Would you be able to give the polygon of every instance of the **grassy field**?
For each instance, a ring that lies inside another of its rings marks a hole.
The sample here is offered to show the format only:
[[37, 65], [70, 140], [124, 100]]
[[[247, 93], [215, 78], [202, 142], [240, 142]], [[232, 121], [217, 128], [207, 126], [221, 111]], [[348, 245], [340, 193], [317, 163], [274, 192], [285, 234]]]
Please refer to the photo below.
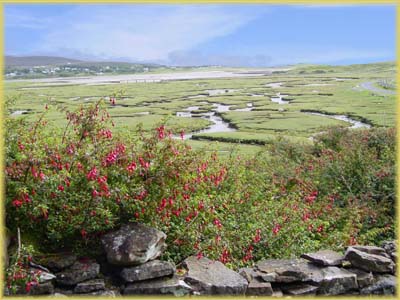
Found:
[[[47, 117], [62, 126], [63, 113], [58, 111], [55, 106], [73, 109], [82, 104], [96, 101], [103, 97], [118, 130], [131, 130], [141, 123], [146, 130], [164, 121], [176, 134], [181, 131], [190, 132], [206, 128], [213, 123], [207, 118], [176, 116], [177, 112], [187, 112], [191, 109], [194, 116], [201, 116], [202, 112], [210, 112], [217, 104], [229, 105], [229, 110], [217, 112], [222, 119], [237, 130], [233, 132], [215, 132], [198, 134], [195, 141], [189, 141], [195, 147], [211, 146], [219, 149], [223, 152], [231, 148], [232, 144], [227, 142], [241, 143], [239, 148], [248, 153], [255, 153], [261, 146], [244, 144], [264, 144], [277, 137], [283, 137], [308, 144], [311, 136], [331, 126], [349, 126], [350, 123], [322, 116], [306, 114], [306, 111], [317, 111], [322, 113], [344, 115], [364, 122], [376, 127], [389, 127], [395, 125], [395, 95], [386, 95], [360, 88], [360, 84], [367, 82], [393, 81], [395, 74], [395, 63], [378, 63], [374, 64], [344, 66], [298, 65], [285, 72], [276, 72], [270, 75], [242, 78], [234, 78], [168, 81], [149, 83], [117, 83], [97, 85], [75, 85], [53, 86], [44, 82], [5, 82], [5, 97], [14, 97], [16, 101], [11, 108], [12, 112], [24, 111], [25, 114], [14, 116], [32, 119], [38, 113], [42, 112], [46, 104], [53, 104]], [[279, 92], [286, 104], [279, 104], [270, 100], [277, 97]], [[116, 95], [116, 106], [111, 105], [108, 100], [110, 96]], [[222, 141], [210, 145], [205, 139]], [[250, 108], [251, 112], [234, 110]]]

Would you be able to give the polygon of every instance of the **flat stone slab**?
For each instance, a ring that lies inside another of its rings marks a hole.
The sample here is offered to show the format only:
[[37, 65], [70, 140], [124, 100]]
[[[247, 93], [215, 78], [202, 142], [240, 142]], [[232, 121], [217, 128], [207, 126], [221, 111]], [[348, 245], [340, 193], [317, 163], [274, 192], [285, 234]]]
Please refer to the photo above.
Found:
[[127, 266], [138, 265], [154, 259], [161, 255], [166, 246], [165, 244], [166, 234], [156, 229], [137, 223], [132, 223], [130, 224], [124, 225], [118, 230], [109, 233], [103, 236], [101, 240], [104, 248], [107, 255], [107, 259], [110, 264]]
[[344, 294], [350, 291], [358, 288], [357, 279], [357, 275], [346, 270], [336, 267], [328, 267], [323, 269], [323, 273], [324, 277], [323, 281], [321, 282], [318, 290], [318, 294], [331, 295], [337, 295]]
[[55, 275], [49, 272], [44, 271], [43, 269], [31, 268], [30, 269], [30, 273], [35, 275], [38, 276], [39, 283], [42, 284], [44, 283], [53, 281], [56, 277]]
[[287, 283], [299, 281], [303, 282], [306, 281], [311, 281], [317, 283], [321, 282], [323, 279], [323, 275], [321, 269], [313, 264], [303, 259], [268, 259], [257, 262], [255, 269], [265, 274], [260, 277], [265, 281], [272, 282], [278, 282]]
[[254, 280], [251, 280], [246, 290], [246, 296], [272, 296], [273, 294], [273, 290], [271, 284], [272, 283], [262, 281], [257, 279], [252, 279]]
[[154, 260], [145, 263], [139, 266], [127, 268], [123, 269], [120, 274], [121, 278], [128, 282], [133, 282], [156, 278], [173, 275], [176, 269], [174, 264], [170, 262], [162, 261], [158, 260]]
[[156, 279], [137, 282], [133, 283], [129, 283], [123, 291], [123, 295], [166, 295], [183, 296], [192, 293], [192, 288], [180, 278], [175, 276], [171, 278], [160, 278]]
[[185, 276], [184, 280], [199, 292], [202, 294], [213, 295], [244, 295], [248, 284], [247, 280], [237, 273], [227, 268], [220, 262], [211, 260], [207, 258], [203, 257], [199, 259], [195, 256], [191, 256], [182, 263], [183, 267], [188, 270]]
[[[380, 247], [374, 246], [362, 246], [354, 245], [356, 246], [351, 246], [352, 248], [369, 254], [373, 254], [388, 257], [389, 259], [390, 255], [388, 255], [385, 249]], [[350, 248], [349, 246], [348, 248]]]
[[69, 268], [61, 272], [56, 274], [56, 282], [61, 285], [65, 285], [69, 286], [74, 285], [87, 280], [95, 278], [98, 276], [100, 269], [100, 265], [96, 263], [96, 262], [92, 260], [88, 260], [87, 262], [81, 262], [77, 261]]
[[351, 262], [352, 266], [368, 271], [380, 273], [394, 273], [394, 264], [392, 260], [388, 257], [369, 253], [361, 251], [356, 248], [352, 247], [348, 247], [345, 255], [345, 259]]
[[318, 265], [325, 266], [340, 266], [342, 263], [344, 256], [337, 252], [330, 250], [321, 250], [313, 253], [309, 253], [301, 255], [301, 257], [306, 259], [311, 262]]
[[297, 296], [298, 295], [315, 295], [318, 289], [318, 286], [311, 285], [306, 283], [291, 283], [293, 284], [282, 285], [281, 288], [282, 290], [285, 294]]
[[74, 289], [74, 293], [78, 293], [80, 294], [85, 293], [89, 293], [95, 291], [104, 290], [105, 288], [105, 283], [103, 279], [94, 279], [82, 282], [81, 282], [76, 285]]
[[49, 254], [44, 257], [36, 258], [35, 256], [34, 261], [35, 261], [41, 265], [42, 265], [54, 272], [58, 272], [63, 270], [73, 265], [77, 260], [77, 256], [71, 253], [58, 253], [54, 254]]

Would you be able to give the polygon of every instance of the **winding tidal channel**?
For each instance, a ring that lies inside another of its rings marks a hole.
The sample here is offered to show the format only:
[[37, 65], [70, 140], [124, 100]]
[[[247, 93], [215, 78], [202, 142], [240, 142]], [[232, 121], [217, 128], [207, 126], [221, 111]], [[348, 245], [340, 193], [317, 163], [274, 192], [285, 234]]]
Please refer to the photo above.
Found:
[[[254, 109], [253, 103], [247, 103], [246, 108], [235, 109], [231, 110], [231, 105], [227, 105], [220, 103], [212, 103], [213, 108], [209, 111], [200, 113], [196, 113], [200, 108], [200, 106], [192, 106], [188, 107], [182, 111], [177, 112], [175, 116], [180, 117], [192, 118], [199, 117], [210, 121], [214, 123], [207, 128], [202, 130], [189, 133], [184, 136], [184, 139], [191, 139], [194, 134], [207, 133], [233, 132], [237, 130], [228, 122], [224, 121], [222, 117], [217, 114], [230, 111], [235, 111], [248, 112]], [[343, 121], [350, 123], [349, 128], [370, 128], [371, 125], [355, 120], [345, 115], [335, 115], [313, 112], [302, 112], [311, 115], [316, 115]], [[290, 96], [279, 92], [278, 92], [275, 97], [271, 97], [269, 100], [280, 105], [289, 105], [290, 101], [283, 98]], [[222, 94], [226, 92], [232, 92], [236, 90], [215, 90], [215, 92], [211, 90], [207, 90], [208, 94], [211, 96]], [[205, 95], [198, 95], [198, 98], [203, 97], [208, 97]], [[198, 104], [205, 104], [209, 102], [201, 102]], [[189, 98], [197, 98], [196, 96], [192, 96]], [[256, 96], [262, 96], [261, 94]]]

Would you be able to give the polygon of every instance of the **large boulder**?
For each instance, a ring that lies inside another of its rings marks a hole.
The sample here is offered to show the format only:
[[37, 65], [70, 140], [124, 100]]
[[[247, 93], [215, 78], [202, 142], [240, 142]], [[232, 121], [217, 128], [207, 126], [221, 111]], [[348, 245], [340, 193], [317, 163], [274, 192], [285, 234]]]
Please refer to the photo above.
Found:
[[100, 266], [95, 261], [91, 260], [85, 261], [78, 261], [74, 263], [71, 267], [61, 272], [56, 274], [56, 282], [61, 285], [72, 286], [87, 280], [96, 278], [99, 274]]
[[357, 282], [360, 289], [372, 284], [373, 284], [374, 280], [374, 278], [372, 272], [367, 272], [360, 269], [352, 268], [350, 268], [346, 270], [357, 275]]
[[[369, 272], [386, 273], [394, 273], [394, 264], [391, 258], [384, 256], [367, 252], [361, 251], [364, 249], [359, 247], [355, 248], [356, 247], [348, 247], [348, 248], [345, 254], [345, 259], [349, 261], [353, 266], [364, 270]], [[377, 253], [374, 249], [373, 253]], [[367, 250], [371, 252], [369, 248]]]
[[344, 269], [336, 267], [328, 267], [323, 269], [323, 273], [324, 277], [322, 282], [320, 284], [318, 291], [319, 294], [332, 295], [338, 295], [347, 293], [358, 288], [357, 275]]
[[46, 283], [41, 283], [32, 286], [30, 292], [29, 290], [29, 295], [42, 295], [53, 294], [54, 292], [54, 287], [52, 283], [50, 282], [44, 282]]
[[343, 259], [343, 255], [334, 251], [330, 250], [321, 250], [313, 253], [309, 253], [301, 255], [301, 257], [306, 259], [315, 264], [323, 266], [340, 266], [342, 263]]
[[170, 262], [163, 261], [157, 260], [147, 262], [141, 265], [133, 267], [128, 268], [124, 268], [121, 272], [120, 276], [127, 282], [132, 282], [139, 281], [167, 276], [173, 275], [176, 269], [174, 264]]
[[124, 225], [118, 230], [108, 233], [102, 237], [102, 242], [107, 255], [108, 262], [115, 265], [129, 266], [142, 264], [148, 261], [155, 259], [160, 256], [165, 248], [165, 243], [166, 235], [162, 232], [156, 229], [148, 227], [142, 224], [136, 223], [133, 223]]
[[309, 281], [317, 283], [322, 282], [323, 276], [321, 269], [313, 264], [303, 259], [268, 259], [257, 262], [256, 266], [256, 270], [262, 272], [261, 278], [265, 281], [272, 282], [288, 283], [292, 282], [301, 281]]
[[187, 271], [184, 280], [197, 290], [200, 294], [215, 295], [244, 295], [248, 282], [242, 276], [226, 267], [220, 262], [211, 260], [205, 257], [199, 258], [192, 256], [186, 259], [185, 259], [182, 265]]
[[123, 295], [166, 295], [183, 296], [192, 293], [192, 288], [180, 278], [175, 276], [171, 278], [167, 277], [150, 280], [142, 281], [128, 284], [123, 291]]
[[374, 281], [374, 284], [370, 286], [364, 287], [364, 288], [360, 290], [360, 294], [364, 295], [373, 294], [377, 294], [392, 295], [396, 294], [396, 277], [388, 274], [383, 274], [385, 275], [377, 275]]

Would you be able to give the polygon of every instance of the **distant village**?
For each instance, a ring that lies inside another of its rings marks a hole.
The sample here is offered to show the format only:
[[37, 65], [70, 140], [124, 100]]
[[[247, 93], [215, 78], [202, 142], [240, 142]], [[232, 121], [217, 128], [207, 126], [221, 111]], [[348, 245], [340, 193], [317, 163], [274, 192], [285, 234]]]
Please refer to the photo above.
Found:
[[64, 65], [51, 66], [15, 67], [10, 66], [5, 68], [5, 76], [7, 79], [30, 78], [62, 77], [65, 77], [81, 75], [94, 75], [113, 74], [136, 73], [148, 72], [152, 69], [158, 68], [158, 66], [147, 66], [139, 64], [113, 64], [107, 65], [103, 63], [85, 64], [76, 64], [68, 63]]

